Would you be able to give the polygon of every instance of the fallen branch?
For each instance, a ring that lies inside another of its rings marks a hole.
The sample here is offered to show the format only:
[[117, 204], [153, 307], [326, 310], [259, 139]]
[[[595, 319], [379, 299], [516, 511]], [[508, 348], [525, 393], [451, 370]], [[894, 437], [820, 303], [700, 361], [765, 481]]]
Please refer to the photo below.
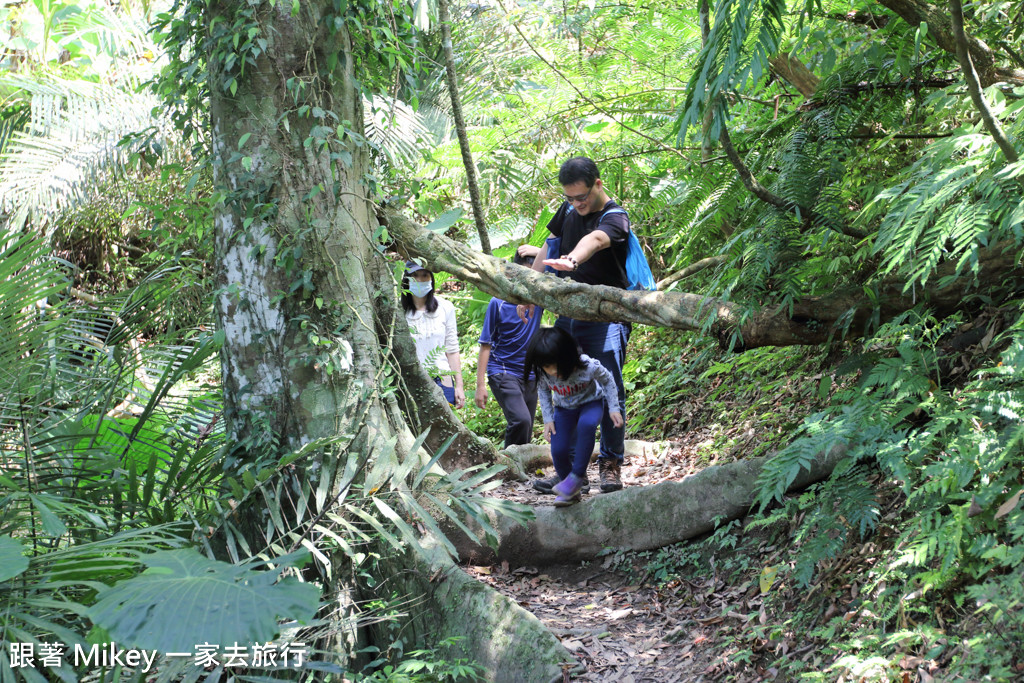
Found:
[[[543, 274], [480, 253], [444, 236], [423, 228], [391, 206], [382, 207], [382, 217], [401, 252], [422, 259], [432, 271], [445, 271], [509, 303], [534, 303], [557, 314], [588, 321], [620, 321], [705, 333], [716, 337], [723, 347], [730, 347], [735, 335], [740, 339], [732, 348], [738, 350], [770, 346], [822, 344], [852, 328], [859, 335], [873, 322], [883, 322], [918, 305], [927, 305], [943, 316], [961, 307], [977, 286], [1005, 284], [1014, 292], [1024, 290], [1024, 269], [1017, 257], [1015, 244], [1008, 240], [978, 252], [979, 277], [964, 276], [950, 281], [945, 287], [930, 287], [915, 294], [904, 292], [905, 282], [897, 277], [870, 286], [870, 293], [863, 287], [841, 290], [827, 296], [805, 297], [789, 307], [776, 306], [746, 316], [747, 309], [741, 304], [690, 293], [631, 291], [611, 287], [587, 285]], [[957, 272], [957, 262], [946, 262], [937, 267], [932, 281], [945, 282]]]

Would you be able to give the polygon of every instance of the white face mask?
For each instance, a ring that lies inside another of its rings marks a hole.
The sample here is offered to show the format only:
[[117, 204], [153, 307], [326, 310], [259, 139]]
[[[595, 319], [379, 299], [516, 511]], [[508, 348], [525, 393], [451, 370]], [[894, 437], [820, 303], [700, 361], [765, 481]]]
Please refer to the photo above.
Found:
[[424, 281], [410, 280], [409, 285], [409, 290], [412, 295], [422, 298], [427, 296], [432, 291], [433, 287], [431, 281]]

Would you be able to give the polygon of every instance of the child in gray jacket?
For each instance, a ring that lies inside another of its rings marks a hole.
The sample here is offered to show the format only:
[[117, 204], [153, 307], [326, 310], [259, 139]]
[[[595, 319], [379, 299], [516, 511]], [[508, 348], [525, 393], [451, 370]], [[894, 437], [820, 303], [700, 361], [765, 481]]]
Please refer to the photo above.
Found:
[[538, 330], [531, 340], [526, 354], [525, 373], [534, 372], [537, 378], [537, 388], [544, 424], [543, 437], [551, 443], [552, 460], [560, 482], [552, 488], [556, 495], [555, 506], [567, 506], [579, 502], [595, 440], [596, 431], [606, 409], [615, 427], [624, 426], [613, 376], [600, 362], [582, 353], [575, 339], [567, 332], [559, 328], [546, 327]]

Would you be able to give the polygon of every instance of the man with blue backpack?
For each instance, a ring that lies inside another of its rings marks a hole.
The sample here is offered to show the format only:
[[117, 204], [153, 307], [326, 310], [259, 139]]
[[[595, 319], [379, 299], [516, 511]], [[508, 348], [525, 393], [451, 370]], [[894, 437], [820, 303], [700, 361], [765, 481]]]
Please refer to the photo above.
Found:
[[[563, 163], [558, 172], [565, 200], [547, 226], [552, 236], [537, 254], [533, 268], [541, 272], [546, 266], [555, 270], [560, 277], [567, 277], [581, 283], [622, 288], [653, 288], [653, 278], [632, 232], [626, 211], [608, 197], [603, 186], [596, 163], [587, 157], [574, 157]], [[624, 458], [625, 391], [622, 376], [626, 347], [632, 329], [628, 323], [579, 321], [561, 315], [554, 324], [569, 332], [579, 343], [584, 353], [596, 359], [611, 372], [618, 392], [618, 403], [622, 410], [623, 427], [615, 427], [606, 411], [602, 421], [599, 461], [600, 491], [610, 492], [622, 489], [621, 468]], [[532, 487], [547, 494], [560, 479], [556, 476], [535, 480]], [[534, 305], [520, 305], [517, 311], [525, 321], [534, 315]]]

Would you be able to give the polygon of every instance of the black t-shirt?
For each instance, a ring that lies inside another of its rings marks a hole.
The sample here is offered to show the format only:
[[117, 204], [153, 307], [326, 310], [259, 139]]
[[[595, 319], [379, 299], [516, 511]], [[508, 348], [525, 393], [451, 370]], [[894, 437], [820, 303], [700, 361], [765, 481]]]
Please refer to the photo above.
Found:
[[622, 209], [616, 202], [609, 200], [601, 211], [582, 216], [567, 202], [563, 203], [547, 226], [550, 233], [561, 238], [561, 254], [549, 254], [547, 258], [556, 258], [570, 253], [583, 237], [596, 229], [606, 233], [612, 241], [610, 246], [597, 252], [574, 272], [560, 271], [559, 277], [568, 277], [582, 283], [596, 285], [606, 285], [625, 289], [629, 287], [626, 272], [626, 261], [628, 250], [629, 221], [626, 213], [618, 211], [609, 214], [610, 209]]

